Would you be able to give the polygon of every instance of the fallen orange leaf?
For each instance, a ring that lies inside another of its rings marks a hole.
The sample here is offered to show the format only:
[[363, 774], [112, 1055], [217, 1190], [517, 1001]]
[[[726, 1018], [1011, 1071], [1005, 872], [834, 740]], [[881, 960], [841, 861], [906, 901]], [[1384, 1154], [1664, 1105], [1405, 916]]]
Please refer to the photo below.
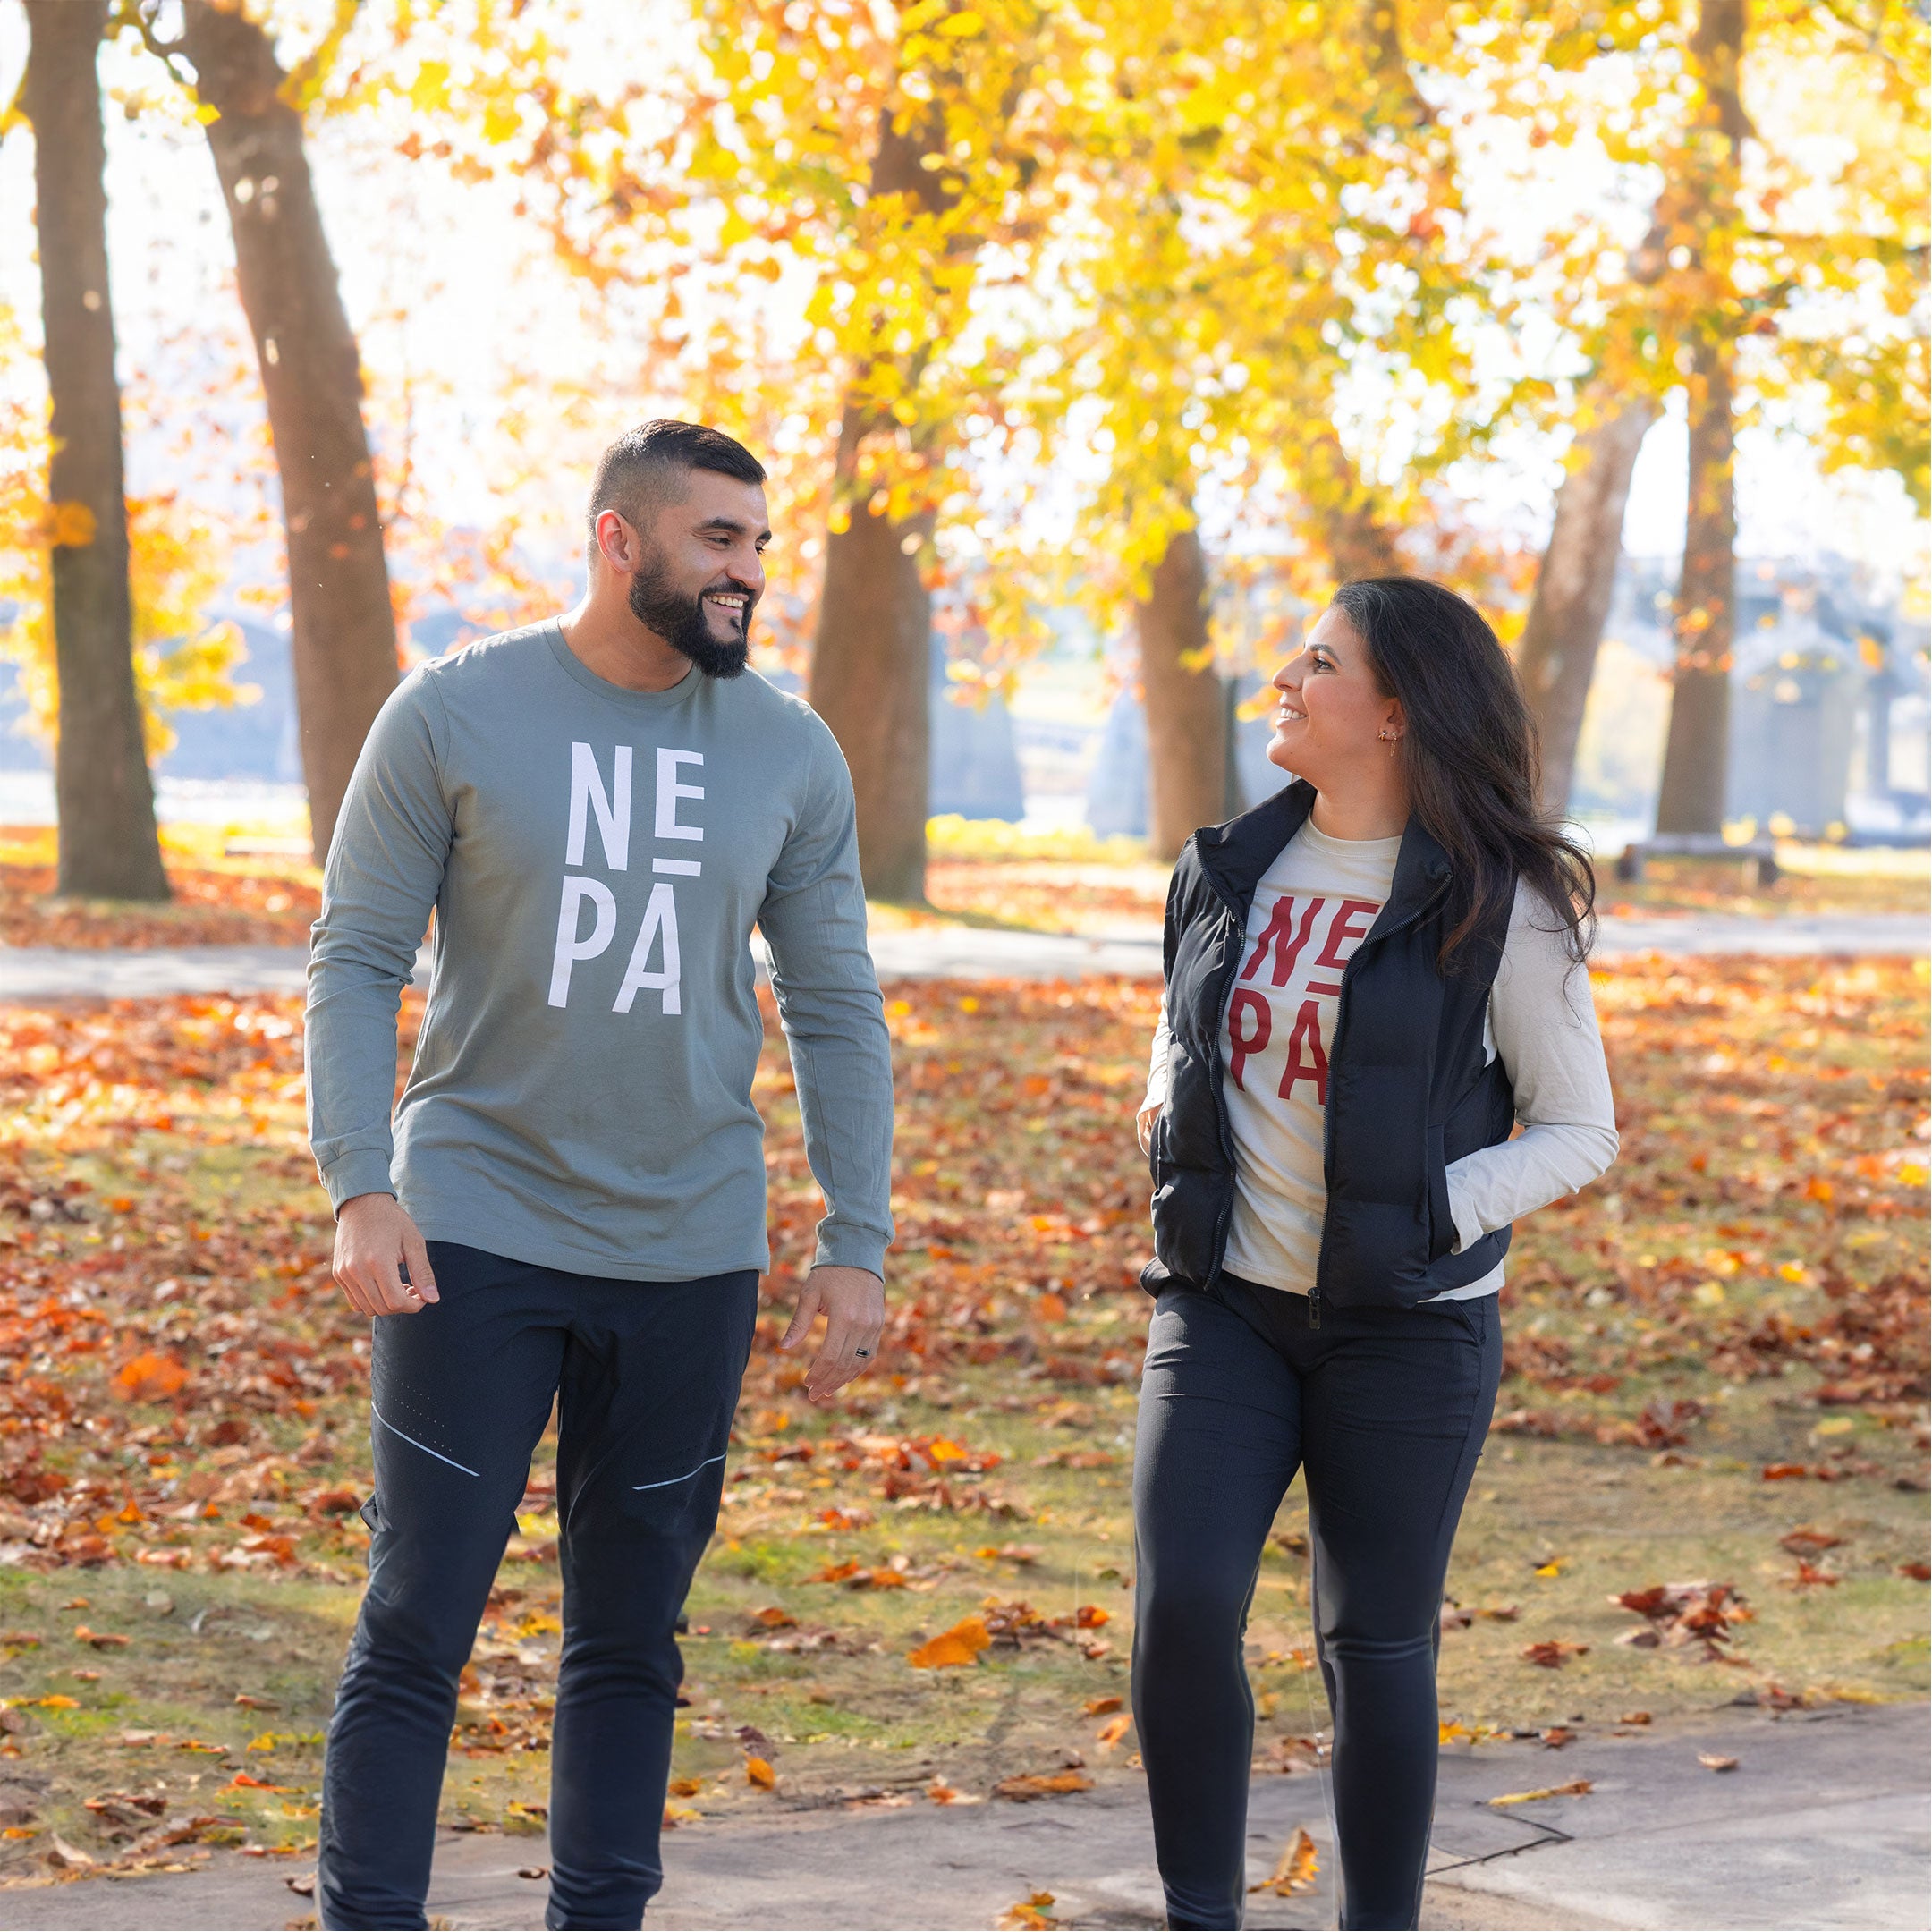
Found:
[[1061, 1923], [1047, 1914], [1043, 1908], [1055, 1903], [1054, 1894], [1036, 1891], [1028, 1900], [1013, 1904], [996, 1922], [996, 1932], [1047, 1932]]
[[1589, 1646], [1565, 1640], [1544, 1640], [1524, 1646], [1520, 1654], [1524, 1659], [1535, 1665], [1548, 1668], [1560, 1668], [1572, 1657], [1588, 1654]]
[[1269, 1879], [1249, 1888], [1250, 1893], [1272, 1892], [1282, 1897], [1313, 1891], [1319, 1862], [1315, 1845], [1306, 1828], [1298, 1826], [1289, 1838]]
[[994, 1795], [1024, 1802], [1043, 1796], [1073, 1793], [1091, 1789], [1093, 1781], [1075, 1770], [1062, 1773], [1013, 1775], [1002, 1780], [994, 1787]]
[[175, 1357], [146, 1350], [123, 1363], [114, 1377], [114, 1387], [123, 1401], [147, 1401], [165, 1399], [176, 1395], [189, 1380], [186, 1367]]
[[1816, 1555], [1827, 1549], [1842, 1546], [1845, 1538], [1816, 1526], [1802, 1526], [1788, 1532], [1778, 1539], [1781, 1546], [1792, 1554], [1802, 1556]]
[[1089, 1716], [1101, 1716], [1121, 1710], [1123, 1707], [1123, 1699], [1117, 1696], [1104, 1696], [1089, 1700], [1083, 1707], [1085, 1714]]
[[916, 1668], [927, 1669], [972, 1665], [980, 1652], [989, 1648], [992, 1640], [983, 1618], [971, 1615], [910, 1652], [908, 1661]]
[[1111, 1750], [1131, 1729], [1133, 1721], [1130, 1713], [1123, 1712], [1107, 1721], [1097, 1734], [1098, 1744], [1103, 1750]]
[[754, 1756], [746, 1760], [746, 1777], [749, 1784], [765, 1790], [775, 1790], [777, 1776], [773, 1766], [766, 1759]]
[[1490, 1807], [1500, 1807], [1540, 1801], [1560, 1796], [1589, 1794], [1593, 1789], [1593, 1781], [1579, 1778], [1563, 1784], [1500, 1795], [1487, 1801]]

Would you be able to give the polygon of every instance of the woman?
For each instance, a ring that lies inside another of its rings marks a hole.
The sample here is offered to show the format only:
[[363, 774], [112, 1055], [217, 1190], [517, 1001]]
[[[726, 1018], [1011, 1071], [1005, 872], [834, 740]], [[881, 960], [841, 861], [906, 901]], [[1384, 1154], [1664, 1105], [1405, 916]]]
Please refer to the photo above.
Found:
[[1346, 583], [1274, 683], [1281, 695], [1268, 757], [1298, 780], [1253, 810], [1189, 841], [1170, 886], [1165, 931], [1166, 993], [1139, 1126], [1153, 1167], [1156, 1257], [1142, 1279], [1156, 1299], [1141, 1392], [1135, 1479], [1138, 1589], [1133, 1695], [1171, 1927], [1241, 1926], [1253, 1707], [1241, 1648], [1258, 1563], [1276, 1509], [1298, 1466], [1308, 1474], [1315, 1635], [1334, 1722], [1333, 1775], [1345, 1928], [1414, 1928], [1419, 1911], [1438, 1744], [1434, 1667], [1449, 1548], [1492, 1412], [1502, 1359], [1496, 1299], [1513, 1220], [1600, 1175], [1617, 1151], [1612, 1097], [1584, 967], [1595, 884], [1586, 853], [1538, 815], [1533, 728], [1504, 652], [1478, 611], [1437, 584], [1400, 577]]

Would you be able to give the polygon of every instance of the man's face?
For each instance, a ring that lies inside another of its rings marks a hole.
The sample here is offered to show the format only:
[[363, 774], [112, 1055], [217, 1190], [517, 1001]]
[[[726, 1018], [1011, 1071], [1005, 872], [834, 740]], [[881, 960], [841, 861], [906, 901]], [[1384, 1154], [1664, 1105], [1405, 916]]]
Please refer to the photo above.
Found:
[[687, 471], [685, 496], [658, 510], [650, 530], [640, 534], [641, 559], [630, 581], [629, 602], [639, 620], [709, 676], [726, 679], [741, 674], [748, 661], [750, 617], [766, 585], [761, 555], [771, 538], [763, 487], [709, 470]]

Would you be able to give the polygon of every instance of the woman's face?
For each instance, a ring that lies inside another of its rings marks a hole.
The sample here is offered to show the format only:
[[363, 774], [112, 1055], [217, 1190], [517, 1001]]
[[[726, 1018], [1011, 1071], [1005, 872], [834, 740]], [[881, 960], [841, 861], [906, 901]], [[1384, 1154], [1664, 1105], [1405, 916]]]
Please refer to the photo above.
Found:
[[1300, 653], [1281, 668], [1271, 682], [1280, 694], [1267, 756], [1271, 762], [1322, 789], [1335, 784], [1348, 769], [1369, 763], [1389, 766], [1403, 727], [1400, 704], [1379, 691], [1369, 665], [1366, 645], [1339, 606], [1331, 606], [1315, 622]]

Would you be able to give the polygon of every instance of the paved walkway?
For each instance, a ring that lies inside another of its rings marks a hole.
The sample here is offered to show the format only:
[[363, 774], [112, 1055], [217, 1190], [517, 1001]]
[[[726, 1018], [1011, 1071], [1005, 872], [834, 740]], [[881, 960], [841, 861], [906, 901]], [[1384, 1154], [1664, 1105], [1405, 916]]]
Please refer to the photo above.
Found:
[[[0, 947], [0, 1004], [69, 997], [133, 998], [196, 993], [299, 992], [305, 982], [306, 949], [262, 946], [192, 946], [132, 951]], [[876, 931], [870, 945], [882, 979], [1001, 977], [1045, 979], [1104, 975], [1159, 978], [1163, 967], [1159, 931], [1138, 927], [1086, 936], [947, 925]], [[1736, 953], [1925, 956], [1928, 950], [1928, 922], [1908, 914], [1823, 918], [1684, 917], [1603, 920], [1600, 952], [1610, 958], [1655, 952], [1688, 956]], [[418, 979], [427, 977], [427, 954], [419, 963]]]
[[[1728, 1711], [1632, 1737], [1586, 1737], [1557, 1752], [1530, 1743], [1444, 1753], [1424, 1927], [1481, 1928], [1923, 1928], [1928, 1892], [1928, 1708], [1923, 1705], [1771, 1715]], [[1142, 1789], [1118, 1781], [1089, 1794], [1024, 1805], [852, 1807], [688, 1826], [665, 1836], [666, 1885], [648, 1916], [652, 1928], [987, 1928], [1014, 1902], [1050, 1891], [1052, 1917], [1069, 1928], [1152, 1927], [1163, 1923]], [[284, 1884], [309, 1866], [223, 1854], [197, 1874], [0, 1889], [0, 1926], [20, 1930], [283, 1928], [309, 1910]], [[454, 1928], [533, 1928], [541, 1922], [545, 1885], [519, 1875], [547, 1861], [539, 1838], [445, 1835], [428, 1904], [433, 1921]], [[1333, 1867], [1321, 1780], [1305, 1775], [1256, 1777], [1250, 1815], [1250, 1880], [1260, 1884], [1297, 1825], [1317, 1838], [1321, 1870], [1317, 1891], [1293, 1899], [1251, 1895], [1249, 1925], [1271, 1931], [1334, 1924]], [[1589, 1778], [1593, 1792], [1496, 1810], [1491, 1797]], [[1737, 1770], [1716, 1774], [1698, 1763], [1699, 1750], [1736, 1756]]]

